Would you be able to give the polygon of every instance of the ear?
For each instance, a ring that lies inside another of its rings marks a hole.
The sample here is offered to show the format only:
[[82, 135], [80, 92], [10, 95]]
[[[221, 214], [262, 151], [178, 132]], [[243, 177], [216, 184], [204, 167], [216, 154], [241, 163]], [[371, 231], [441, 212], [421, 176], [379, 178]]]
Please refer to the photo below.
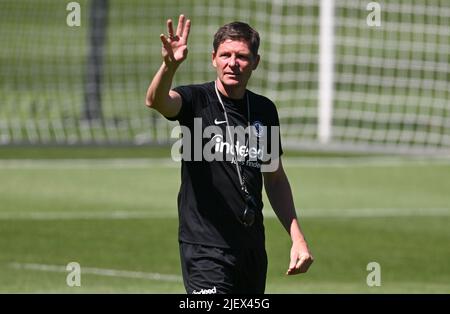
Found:
[[216, 53], [214, 50], [212, 53], [212, 65], [216, 68], [217, 68], [217, 64], [215, 59], [216, 55]]
[[253, 70], [257, 70], [256, 69], [258, 65], [260, 60], [260, 55], [258, 54], [255, 59], [253, 66]]

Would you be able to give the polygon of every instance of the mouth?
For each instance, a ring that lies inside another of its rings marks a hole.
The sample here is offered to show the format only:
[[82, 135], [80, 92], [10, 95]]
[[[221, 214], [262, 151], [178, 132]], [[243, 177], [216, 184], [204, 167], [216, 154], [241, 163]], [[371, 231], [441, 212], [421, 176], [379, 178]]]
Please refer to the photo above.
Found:
[[223, 74], [229, 76], [233, 77], [237, 77], [240, 75], [237, 73], [225, 73]]

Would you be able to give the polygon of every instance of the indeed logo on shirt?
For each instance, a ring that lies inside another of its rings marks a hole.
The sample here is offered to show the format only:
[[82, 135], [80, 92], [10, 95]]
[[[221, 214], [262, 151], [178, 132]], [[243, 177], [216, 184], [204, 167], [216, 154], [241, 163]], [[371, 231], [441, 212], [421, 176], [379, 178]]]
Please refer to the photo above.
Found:
[[239, 139], [234, 146], [224, 140], [222, 135], [219, 134], [214, 136], [211, 140], [215, 143], [214, 146], [215, 152], [230, 154], [234, 156], [237, 155], [242, 158], [247, 157], [254, 160], [258, 159], [262, 160], [264, 154], [263, 149], [254, 147], [247, 147], [247, 145], [240, 145]]

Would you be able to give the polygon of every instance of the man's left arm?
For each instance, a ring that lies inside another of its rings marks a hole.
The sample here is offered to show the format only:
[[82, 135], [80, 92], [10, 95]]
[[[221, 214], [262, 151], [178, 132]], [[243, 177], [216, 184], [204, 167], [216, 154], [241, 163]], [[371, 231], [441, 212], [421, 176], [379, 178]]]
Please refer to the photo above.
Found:
[[290, 262], [287, 275], [292, 275], [306, 272], [312, 263], [313, 261], [313, 257], [309, 249], [303, 233], [298, 222], [293, 199], [291, 188], [280, 158], [278, 169], [272, 172], [263, 172], [264, 180], [264, 184], [267, 195], [272, 207], [281, 223], [290, 235], [292, 242], [292, 246], [290, 254]]

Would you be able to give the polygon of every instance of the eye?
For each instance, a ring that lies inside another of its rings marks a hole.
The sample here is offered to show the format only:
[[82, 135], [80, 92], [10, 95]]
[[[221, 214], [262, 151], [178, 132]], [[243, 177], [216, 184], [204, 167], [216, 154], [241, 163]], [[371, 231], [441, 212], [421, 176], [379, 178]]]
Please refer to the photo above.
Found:
[[237, 57], [238, 58], [242, 60], [246, 60], [245, 61], [249, 60], [249, 56], [248, 55], [238, 54]]

